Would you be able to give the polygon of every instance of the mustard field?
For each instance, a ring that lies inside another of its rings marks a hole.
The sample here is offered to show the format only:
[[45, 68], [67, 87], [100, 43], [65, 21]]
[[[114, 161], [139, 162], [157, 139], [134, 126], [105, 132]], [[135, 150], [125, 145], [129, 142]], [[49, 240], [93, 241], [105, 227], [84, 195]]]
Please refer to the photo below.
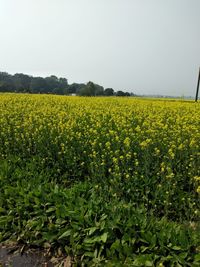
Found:
[[31, 246], [46, 248], [54, 255], [58, 254], [63, 260], [60, 264], [64, 264], [64, 258], [69, 255], [73, 266], [200, 266], [200, 104], [192, 101], [156, 99], [106, 97], [73, 97], [46, 95], [8, 94], [0, 94], [0, 242], [12, 241]]

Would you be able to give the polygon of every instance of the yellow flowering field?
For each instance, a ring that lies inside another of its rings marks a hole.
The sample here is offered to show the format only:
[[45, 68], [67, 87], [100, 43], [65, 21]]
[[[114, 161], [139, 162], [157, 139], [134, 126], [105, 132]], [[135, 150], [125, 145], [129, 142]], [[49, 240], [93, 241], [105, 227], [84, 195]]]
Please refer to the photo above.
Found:
[[[8, 231], [16, 238], [20, 238], [25, 242], [34, 243], [37, 239], [41, 239], [45, 242], [56, 243], [52, 236], [55, 231], [57, 240], [64, 238], [70, 250], [66, 252], [75, 255], [79, 249], [73, 250], [72, 242], [68, 234], [63, 234], [70, 229], [69, 221], [62, 226], [61, 220], [66, 221], [69, 216], [67, 212], [69, 203], [63, 202], [65, 198], [64, 191], [74, 190], [72, 195], [78, 200], [81, 196], [88, 201], [95, 193], [95, 207], [86, 208], [93, 210], [95, 214], [109, 216], [106, 211], [114, 214], [118, 204], [128, 212], [129, 209], [144, 209], [148, 219], [151, 215], [159, 220], [164, 219], [183, 225], [187, 224], [187, 228], [194, 232], [198, 226], [199, 215], [200, 177], [200, 105], [191, 101], [132, 98], [102, 97], [95, 97], [91, 98], [44, 95], [12, 94], [0, 94], [0, 147], [1, 173], [1, 211], [0, 215], [3, 221], [3, 230], [2, 241], [10, 238]], [[122, 246], [117, 243], [123, 236], [124, 226], [115, 239], [112, 231], [106, 230], [106, 235], [97, 224], [98, 219], [94, 217], [90, 225], [83, 229], [97, 227], [87, 231], [92, 236], [98, 232], [101, 238], [93, 242], [81, 239], [87, 246], [80, 249], [82, 254], [86, 251], [85, 258], [91, 258], [96, 248], [104, 259], [123, 258], [125, 267], [125, 257], [133, 263], [137, 260], [148, 264], [130, 266], [199, 266], [197, 265], [185, 265], [187, 256], [182, 255], [178, 261], [172, 264], [171, 258], [148, 258], [146, 254], [150, 255], [149, 248], [139, 252], [130, 252], [135, 257], [127, 256], [129, 252], [119, 252]], [[174, 248], [175, 253], [180, 248], [180, 253], [185, 253], [189, 251], [186, 244], [182, 251], [181, 246], [185, 241], [179, 242], [176, 238]], [[109, 208], [96, 207], [98, 200], [110, 204]], [[45, 211], [47, 215], [38, 226], [34, 216], [44, 216]], [[32, 231], [40, 232], [39, 237], [35, 238], [27, 236]], [[59, 205], [52, 202], [56, 194], [62, 199]], [[16, 194], [15, 199], [18, 207], [14, 209], [11, 198], [12, 194]], [[43, 232], [45, 226], [51, 233], [48, 239]], [[82, 190], [80, 196], [75, 192], [77, 187]], [[82, 200], [79, 204], [83, 207], [87, 204]], [[192, 264], [198, 264], [197, 256]], [[59, 227], [60, 239], [56, 231]], [[37, 206], [38, 213], [32, 210]], [[23, 208], [28, 212], [25, 217]], [[58, 243], [63, 249], [63, 242]], [[102, 247], [98, 244], [104, 244], [106, 248]], [[78, 217], [81, 212], [79, 206]], [[8, 209], [12, 210], [8, 216]], [[107, 248], [108, 239], [110, 243]], [[169, 240], [165, 242], [174, 243]]]

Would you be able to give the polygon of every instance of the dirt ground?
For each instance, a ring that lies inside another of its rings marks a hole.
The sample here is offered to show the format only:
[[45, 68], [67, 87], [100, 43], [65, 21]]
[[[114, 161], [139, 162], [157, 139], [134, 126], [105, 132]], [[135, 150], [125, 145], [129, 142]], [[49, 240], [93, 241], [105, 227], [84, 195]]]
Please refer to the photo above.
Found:
[[43, 255], [45, 254], [35, 250], [30, 250], [26, 252], [22, 253], [19, 251], [12, 248], [6, 248], [5, 246], [1, 245], [0, 246], [0, 267], [51, 267], [55, 266], [49, 261], [51, 260]]

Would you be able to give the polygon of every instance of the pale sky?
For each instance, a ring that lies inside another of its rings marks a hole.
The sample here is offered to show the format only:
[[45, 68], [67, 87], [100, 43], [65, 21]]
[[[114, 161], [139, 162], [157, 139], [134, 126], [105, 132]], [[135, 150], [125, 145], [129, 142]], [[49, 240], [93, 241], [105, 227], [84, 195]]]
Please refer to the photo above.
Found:
[[17, 73], [23, 73], [41, 76], [55, 75], [67, 78], [69, 82], [86, 82], [90, 80], [105, 87], [112, 87], [115, 91], [120, 90], [132, 92], [139, 94], [156, 94], [184, 96], [195, 96], [198, 71], [200, 64], [200, 0], [0, 0], [0, 71], [5, 71], [12, 74]]

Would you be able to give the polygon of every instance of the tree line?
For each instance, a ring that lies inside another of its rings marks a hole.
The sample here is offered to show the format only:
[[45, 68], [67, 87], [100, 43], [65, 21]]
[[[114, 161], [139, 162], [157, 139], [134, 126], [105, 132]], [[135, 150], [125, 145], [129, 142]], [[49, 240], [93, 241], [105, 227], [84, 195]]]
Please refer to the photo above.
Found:
[[115, 92], [113, 88], [105, 88], [101, 86], [90, 81], [86, 84], [82, 83], [75, 83], [69, 84], [67, 78], [59, 78], [54, 75], [49, 76], [44, 78], [42, 77], [35, 77], [21, 73], [17, 73], [13, 75], [9, 74], [6, 72], [0, 72], [0, 92], [16, 92], [21, 93], [48, 94], [69, 95], [73, 94], [83, 96], [130, 96], [135, 94], [129, 92], [119, 91]]

